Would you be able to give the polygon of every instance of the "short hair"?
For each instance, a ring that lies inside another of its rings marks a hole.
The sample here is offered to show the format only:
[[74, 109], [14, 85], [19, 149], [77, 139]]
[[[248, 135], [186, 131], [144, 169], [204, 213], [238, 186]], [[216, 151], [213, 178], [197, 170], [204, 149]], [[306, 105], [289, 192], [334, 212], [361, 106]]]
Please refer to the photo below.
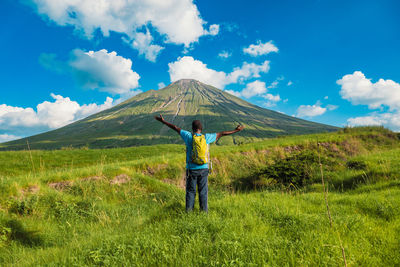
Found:
[[198, 120], [194, 120], [192, 123], [192, 130], [195, 132], [198, 130], [202, 131], [203, 128], [201, 122]]

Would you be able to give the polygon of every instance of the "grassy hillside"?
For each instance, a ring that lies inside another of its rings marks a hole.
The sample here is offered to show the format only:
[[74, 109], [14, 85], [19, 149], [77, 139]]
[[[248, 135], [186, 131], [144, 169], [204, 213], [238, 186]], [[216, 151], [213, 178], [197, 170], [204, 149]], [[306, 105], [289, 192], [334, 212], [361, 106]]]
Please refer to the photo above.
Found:
[[[382, 128], [370, 128], [346, 129], [333, 133], [283, 137], [260, 142], [235, 146], [211, 146], [214, 170], [210, 176], [209, 215], [196, 212], [188, 214], [184, 212], [184, 191], [181, 187], [184, 173], [184, 147], [180, 145], [162, 145], [143, 147], [92, 150], [76, 149], [53, 151], [20, 151], [0, 153], [0, 265], [30, 266], [45, 265], [110, 265], [223, 266], [240, 266], [281, 265], [298, 266], [343, 265], [342, 246], [349, 266], [392, 266], [400, 264], [400, 243], [398, 237], [400, 230], [400, 143], [398, 135]], [[334, 227], [329, 225], [321, 183], [320, 160], [329, 192], [328, 199]]]
[[227, 137], [221, 140], [221, 144], [239, 144], [245, 142], [252, 142], [280, 135], [313, 133], [335, 131], [337, 127], [311, 122], [259, 107], [214, 87], [192, 80], [180, 80], [160, 90], [150, 90], [136, 96], [110, 109], [101, 112], [56, 130], [6, 143], [0, 145], [0, 150], [14, 150], [27, 149], [27, 141], [32, 149], [59, 149], [63, 147], [74, 147], [107, 148], [146, 145], [180, 143], [180, 138], [174, 134], [165, 126], [154, 120], [154, 116], [162, 113], [167, 120], [176, 124], [185, 129], [191, 130], [191, 124], [194, 119], [201, 119], [206, 132], [215, 132], [234, 129], [239, 124], [243, 124], [247, 129], [236, 135]]

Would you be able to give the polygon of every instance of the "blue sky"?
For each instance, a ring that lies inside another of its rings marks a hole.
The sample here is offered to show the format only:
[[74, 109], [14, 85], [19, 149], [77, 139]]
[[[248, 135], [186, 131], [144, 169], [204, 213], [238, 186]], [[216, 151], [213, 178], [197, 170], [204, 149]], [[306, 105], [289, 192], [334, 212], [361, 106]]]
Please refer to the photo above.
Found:
[[31, 135], [57, 128], [114, 105], [138, 93], [161, 87], [181, 78], [194, 78], [227, 91], [257, 105], [314, 121], [338, 126], [353, 125], [383, 125], [400, 132], [400, 34], [399, 1], [374, 1], [208, 1], [175, 0], [155, 1], [113, 1], [83, 0], [78, 2], [69, 0], [23, 0], [19, 1], [3, 0], [0, 4], [0, 48], [2, 52], [0, 70], [0, 142]]

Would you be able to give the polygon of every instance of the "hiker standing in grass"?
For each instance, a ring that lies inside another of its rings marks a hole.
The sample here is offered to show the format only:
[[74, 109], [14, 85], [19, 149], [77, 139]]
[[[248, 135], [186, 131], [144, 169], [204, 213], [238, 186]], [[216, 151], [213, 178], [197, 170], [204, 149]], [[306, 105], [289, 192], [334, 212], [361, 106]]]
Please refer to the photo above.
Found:
[[198, 187], [200, 210], [208, 212], [208, 192], [209, 156], [208, 145], [217, 141], [220, 137], [229, 135], [243, 130], [243, 126], [239, 125], [232, 131], [224, 131], [216, 133], [212, 133], [202, 134], [202, 123], [198, 120], [194, 120], [192, 123], [192, 127], [193, 133], [183, 130], [175, 125], [165, 121], [161, 114], [157, 117], [156, 115], [155, 119], [161, 122], [177, 132], [183, 139], [186, 145], [186, 211], [191, 211], [194, 207], [196, 191], [196, 184]]

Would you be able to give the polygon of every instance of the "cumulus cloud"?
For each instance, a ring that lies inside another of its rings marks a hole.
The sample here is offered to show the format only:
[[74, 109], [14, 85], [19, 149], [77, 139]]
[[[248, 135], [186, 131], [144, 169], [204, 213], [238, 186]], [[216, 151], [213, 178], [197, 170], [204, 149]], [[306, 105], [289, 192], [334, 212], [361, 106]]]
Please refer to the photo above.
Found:
[[113, 98], [107, 97], [104, 103], [99, 105], [95, 103], [81, 105], [77, 102], [72, 100], [68, 97], [64, 97], [60, 95], [56, 95], [52, 93], [53, 102], [45, 101], [37, 105], [35, 110], [31, 107], [26, 108], [9, 106], [5, 104], [0, 105], [0, 130], [2, 131], [13, 132], [13, 134], [26, 135], [61, 127], [90, 115], [109, 108], [113, 106]]
[[199, 60], [195, 60], [193, 57], [187, 56], [177, 58], [177, 61], [168, 63], [171, 82], [181, 79], [195, 79], [207, 84], [209, 84], [222, 89], [228, 84], [241, 82], [247, 79], [260, 77], [260, 73], [265, 73], [269, 71], [269, 61], [265, 61], [261, 64], [249, 63], [244, 62], [242, 66], [234, 68], [231, 73], [227, 73], [208, 68], [206, 64]]
[[70, 59], [65, 62], [56, 60], [54, 54], [42, 54], [40, 57], [39, 62], [45, 67], [51, 70], [54, 69], [59, 72], [70, 73], [74, 76], [79, 86], [90, 89], [96, 89], [113, 94], [129, 94], [131, 90], [138, 87], [140, 75], [132, 70], [132, 60], [117, 55], [115, 51], [109, 52], [104, 49], [97, 51], [92, 51], [86, 52], [80, 49], [76, 49], [71, 52]]
[[[149, 26], [160, 34], [166, 43], [183, 44], [188, 47], [202, 36], [207, 35], [216, 35], [219, 31], [219, 25], [214, 24], [210, 25], [208, 30], [205, 27], [206, 23], [201, 17], [196, 5], [190, 0], [166, 0], [162, 1], [146, 0], [120, 0], [116, 1], [96, 0], [83, 0], [79, 1], [73, 0], [32, 0], [38, 14], [60, 26], [73, 26], [76, 31], [91, 39], [97, 30], [104, 36], [109, 36], [111, 31], [123, 34], [133, 43], [135, 39], [144, 37], [135, 33], [143, 28]], [[143, 49], [141, 45], [154, 45], [148, 40], [153, 38], [145, 37], [147, 42], [137, 41], [141, 44], [131, 46], [137, 49]], [[146, 58], [152, 58], [156, 55], [155, 51], [159, 50], [160, 46], [153, 46], [149, 57], [146, 53]]]
[[268, 93], [268, 94], [263, 95], [263, 97], [271, 102], [277, 102], [281, 100], [280, 96], [278, 95], [273, 95]]
[[218, 57], [225, 59], [231, 57], [232, 55], [233, 54], [227, 51], [221, 51], [218, 55]]
[[[352, 74], [347, 74], [337, 81], [337, 84], [341, 86], [340, 93], [343, 99], [350, 101], [354, 105], [367, 105], [369, 109], [380, 109], [382, 113], [374, 112], [365, 116], [355, 117], [349, 118], [347, 121], [350, 126], [367, 125], [382, 125], [396, 131], [400, 131], [400, 84], [392, 80], [379, 79], [375, 84], [360, 71], [356, 71]], [[388, 112], [382, 112], [385, 108], [389, 110]]]
[[339, 107], [336, 105], [329, 104], [325, 107], [330, 111], [332, 111], [337, 109]]
[[250, 63], [244, 62], [242, 66], [234, 68], [234, 69], [228, 76], [229, 83], [232, 83], [241, 82], [246, 79], [251, 78], [258, 78], [260, 77], [260, 73], [267, 73], [270, 68], [269, 63], [271, 62], [267, 60], [263, 62], [263, 63], [259, 65], [254, 63]]
[[395, 131], [399, 132], [400, 130], [400, 112], [389, 112], [385, 113], [375, 113], [365, 116], [350, 118], [347, 121], [350, 127], [351, 126], [376, 126], [381, 125], [389, 128]]
[[371, 109], [376, 109], [385, 106], [389, 107], [392, 110], [400, 108], [400, 84], [395, 82], [392, 80], [379, 79], [376, 83], [371, 82], [371, 79], [366, 78], [364, 74], [360, 71], [356, 71], [352, 74], [349, 74], [344, 76], [336, 82], [341, 86], [340, 93], [343, 99], [350, 101], [353, 105], [367, 105]]
[[147, 28], [145, 33], [141, 32], [135, 32], [133, 36], [135, 37], [131, 39], [130, 39], [123, 37], [122, 39], [129, 44], [134, 48], [138, 50], [139, 54], [140, 55], [144, 55], [146, 59], [152, 62], [155, 62], [157, 57], [159, 54], [164, 48], [164, 47], [158, 45], [152, 44], [153, 38], [149, 31], [148, 32]]
[[253, 82], [247, 84], [245, 88], [241, 91], [241, 95], [242, 95], [246, 98], [250, 98], [254, 96], [263, 94], [267, 92], [266, 83], [261, 81], [257, 80]]
[[276, 88], [278, 86], [279, 82], [280, 81], [276, 80], [272, 82], [267, 88], [269, 89]]
[[267, 89], [276, 88], [277, 84], [276, 80], [269, 86], [267, 88], [265, 82], [264, 82], [257, 80], [255, 81], [247, 84], [245, 88], [241, 91], [241, 95], [246, 98], [250, 98], [254, 96], [260, 96], [268, 101], [263, 105], [266, 107], [272, 107], [276, 105], [276, 103], [280, 101], [281, 99], [279, 95], [274, 95], [266, 92], [269, 90]]
[[269, 107], [276, 105], [275, 104], [281, 100], [280, 96], [267, 93], [269, 88], [276, 88], [273, 86], [266, 86], [266, 83], [258, 80], [255, 81], [247, 84], [245, 88], [241, 91], [225, 90], [224, 91], [229, 93], [238, 97], [250, 98], [255, 96], [259, 96], [267, 100], [267, 102], [263, 105]]
[[171, 82], [186, 78], [195, 79], [200, 81], [214, 86], [219, 88], [223, 88], [228, 82], [226, 73], [222, 71], [218, 71], [208, 68], [206, 64], [189, 56], [185, 56], [180, 58], [176, 61], [168, 64], [170, 77]]
[[313, 117], [318, 116], [324, 114], [327, 110], [327, 108], [321, 106], [321, 103], [317, 102], [316, 104], [312, 105], [300, 105], [297, 110], [296, 116], [299, 117]]
[[248, 47], [243, 49], [244, 54], [248, 54], [255, 57], [256, 56], [264, 55], [268, 54], [272, 52], [277, 52], [279, 51], [277, 47], [272, 43], [272, 39], [271, 41], [264, 43], [263, 43], [260, 41], [257, 42], [257, 44], [252, 44]]
[[19, 136], [7, 134], [0, 134], [0, 143], [6, 142], [18, 139], [22, 138]]
[[158, 83], [158, 89], [161, 89], [165, 87], [166, 86], [163, 82], [159, 82], [161, 83]]
[[210, 25], [208, 32], [207, 30], [203, 33], [206, 35], [210, 35], [214, 36], [218, 34], [219, 32], [219, 25], [215, 24], [211, 24], [213, 25]]

